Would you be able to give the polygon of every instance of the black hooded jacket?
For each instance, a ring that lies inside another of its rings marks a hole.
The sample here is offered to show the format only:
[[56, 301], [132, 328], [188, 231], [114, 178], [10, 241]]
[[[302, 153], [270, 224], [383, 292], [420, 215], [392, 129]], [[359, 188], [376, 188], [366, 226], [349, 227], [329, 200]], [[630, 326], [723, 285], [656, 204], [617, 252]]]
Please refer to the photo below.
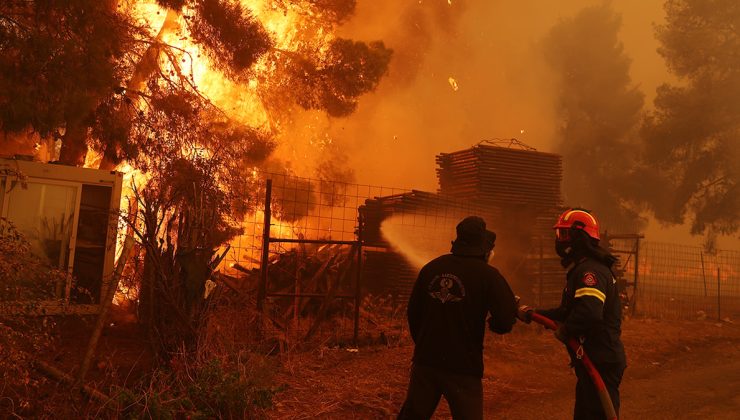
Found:
[[516, 315], [516, 300], [507, 282], [497, 269], [487, 264], [482, 258], [447, 254], [433, 260], [423, 267], [418, 276], [408, 304], [408, 319], [411, 335], [415, 343], [414, 363], [426, 366], [439, 368], [454, 373], [483, 377], [483, 344], [486, 317], [490, 312], [489, 328], [500, 335], [511, 331]]
[[[561, 304], [558, 308], [547, 310], [537, 310], [537, 313], [564, 324], [567, 335], [582, 338], [584, 349], [594, 363], [625, 363], [625, 354], [621, 336], [621, 303], [615, 280], [608, 266], [593, 258], [583, 258], [568, 271], [567, 282], [562, 294]], [[573, 359], [574, 354], [569, 350]]]

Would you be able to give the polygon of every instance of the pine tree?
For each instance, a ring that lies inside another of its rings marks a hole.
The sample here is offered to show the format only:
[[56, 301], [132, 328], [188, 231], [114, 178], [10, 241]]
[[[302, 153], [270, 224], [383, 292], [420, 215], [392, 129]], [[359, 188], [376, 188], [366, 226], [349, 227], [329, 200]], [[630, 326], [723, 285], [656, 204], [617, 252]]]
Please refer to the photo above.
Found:
[[663, 84], [658, 88], [654, 112], [647, 118], [643, 128], [645, 148], [646, 173], [658, 172], [650, 177], [652, 190], [661, 193], [644, 195], [659, 220], [674, 223], [690, 222], [694, 234], [730, 234], [738, 231], [740, 214], [740, 103], [740, 3], [732, 0], [670, 0], [665, 3], [666, 21], [656, 32], [661, 44], [659, 52], [664, 58], [670, 71], [681, 80], [676, 84]]

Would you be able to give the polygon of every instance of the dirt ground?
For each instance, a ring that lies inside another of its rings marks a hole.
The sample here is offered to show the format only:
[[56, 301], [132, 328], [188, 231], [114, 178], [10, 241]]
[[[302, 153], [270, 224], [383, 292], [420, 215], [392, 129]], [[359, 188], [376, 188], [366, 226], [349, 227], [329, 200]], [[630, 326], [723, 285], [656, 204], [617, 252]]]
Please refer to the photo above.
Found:
[[[736, 419], [740, 410], [740, 325], [732, 322], [631, 319], [623, 323], [623, 335], [629, 363], [622, 385], [622, 419]], [[275, 395], [273, 407], [265, 413], [269, 419], [307, 419], [311, 418], [352, 419], [394, 418], [404, 399], [413, 348], [408, 337], [389, 334], [387, 338], [393, 345], [364, 345], [357, 349], [319, 347], [312, 350], [290, 351], [275, 356], [278, 368], [274, 381], [281, 391]], [[510, 335], [498, 336], [488, 333], [486, 338], [484, 387], [486, 419], [567, 419], [571, 417], [575, 379], [568, 365], [568, 356], [563, 346], [539, 326], [518, 324]], [[128, 387], [153, 367], [154, 363], [134, 325], [116, 319], [102, 337], [97, 358], [88, 377], [90, 384], [103, 390], [109, 382]], [[71, 371], [78, 364], [91, 328], [91, 321], [69, 319], [62, 326], [66, 333], [56, 350], [42, 358], [66, 371]], [[66, 403], [66, 386], [52, 382], [34, 397]], [[444, 419], [451, 417], [443, 399], [435, 418]], [[70, 411], [95, 416], [84, 407], [70, 407]]]
[[[628, 365], [622, 385], [622, 419], [736, 419], [740, 410], [740, 326], [731, 322], [679, 321], [632, 319], [624, 322], [623, 337], [628, 354]], [[268, 414], [270, 418], [285, 419], [332, 418], [357, 419], [394, 417], [404, 399], [412, 349], [411, 343], [396, 347], [361, 348], [356, 352], [340, 349], [323, 348], [308, 354], [285, 356], [283, 372], [277, 378], [286, 388], [276, 396], [274, 408]], [[518, 324], [513, 333], [503, 337], [488, 335], [486, 340], [484, 385], [486, 418], [507, 419], [566, 419], [571, 417], [575, 379], [568, 366], [568, 358], [563, 346], [539, 326]], [[438, 409], [436, 418], [450, 418], [444, 399]]]

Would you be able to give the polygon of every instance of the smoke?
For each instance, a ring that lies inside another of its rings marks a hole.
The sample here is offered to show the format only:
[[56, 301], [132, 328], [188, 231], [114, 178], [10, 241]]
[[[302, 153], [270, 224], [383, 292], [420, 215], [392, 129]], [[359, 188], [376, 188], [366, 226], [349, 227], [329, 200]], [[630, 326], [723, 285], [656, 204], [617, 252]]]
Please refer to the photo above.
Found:
[[[294, 168], [300, 173], [310, 175], [318, 163], [331, 157], [324, 151], [329, 144], [339, 147], [349, 156], [348, 166], [354, 168], [358, 182], [435, 190], [436, 186], [434, 157], [438, 153], [466, 148], [484, 139], [515, 137], [543, 151], [555, 151], [561, 123], [557, 115], [556, 96], [559, 88], [557, 77], [547, 66], [542, 51], [542, 41], [553, 25], [594, 3], [586, 0], [570, 0], [561, 2], [426, 0], [421, 1], [359, 0], [354, 14], [338, 31], [337, 36], [367, 41], [382, 40], [393, 52], [388, 73], [375, 91], [361, 97], [357, 111], [347, 118], [331, 118], [315, 111], [296, 112], [279, 143], [278, 155], [295, 162]], [[658, 45], [653, 36], [653, 23], [662, 20], [662, 1], [627, 0], [613, 3], [616, 12], [622, 14], [623, 25], [620, 35], [627, 55], [641, 57], [630, 69], [634, 81], [650, 100], [656, 86], [665, 79], [665, 70], [661, 59], [655, 51]], [[450, 84], [451, 78], [457, 83], [457, 91]]]
[[558, 82], [557, 103], [558, 115], [562, 121], [557, 149], [564, 157], [564, 192], [566, 203], [596, 210], [597, 215], [611, 222], [607, 228], [612, 231], [614, 225], [627, 226], [631, 232], [637, 225], [628, 222], [638, 219], [638, 214], [623, 202], [625, 179], [636, 158], [635, 151], [639, 149], [637, 127], [642, 115], [643, 94], [632, 85], [629, 70], [631, 62], [618, 38], [621, 19], [608, 4], [585, 8], [575, 15], [556, 24], [543, 41], [543, 53]]
[[[345, 119], [332, 119], [313, 114], [296, 120], [296, 127], [314, 126], [313, 144], [302, 146], [307, 140], [293, 141], [289, 147], [295, 155], [316, 155], [316, 141], [338, 143], [350, 158], [348, 165], [355, 169], [358, 182], [436, 190], [435, 154], [466, 148], [484, 139], [515, 137], [543, 151], [555, 151], [561, 122], [557, 113], [558, 78], [545, 62], [541, 43], [549, 30], [562, 19], [573, 15], [594, 2], [584, 0], [556, 2], [512, 1], [483, 2], [434, 0], [412, 1], [382, 0], [359, 0], [354, 16], [340, 29], [339, 35], [359, 39], [380, 39], [394, 51], [388, 74], [376, 91], [363, 97], [355, 114]], [[633, 80], [647, 93], [665, 78], [655, 75], [665, 73], [653, 39], [653, 22], [661, 20], [661, 1], [645, 2], [629, 0], [612, 5], [618, 13], [623, 13], [623, 30], [620, 34], [627, 54], [642, 57], [641, 63], [632, 66]], [[454, 80], [457, 90], [450, 84]]]
[[[575, 17], [584, 9], [604, 4], [621, 20], [616, 37], [629, 61], [628, 73], [632, 88], [644, 97], [643, 112], [652, 109], [657, 86], [675, 81], [658, 52], [659, 43], [655, 36], [655, 27], [664, 22], [663, 0], [624, 0], [608, 2], [577, 0], [546, 2], [532, 0], [468, 1], [425, 0], [421, 1], [358, 0], [354, 15], [339, 29], [338, 36], [364, 40], [382, 40], [393, 53], [388, 73], [375, 91], [362, 97], [356, 112], [347, 118], [333, 119], [316, 112], [303, 112], [294, 116], [293, 124], [278, 147], [278, 154], [293, 162], [293, 168], [299, 173], [312, 175], [320, 162], [332, 159], [337, 148], [348, 157], [345, 164], [354, 171], [358, 183], [436, 190], [435, 157], [438, 153], [466, 148], [484, 139], [514, 137], [542, 151], [561, 152], [563, 122], [559, 100], [563, 85], [561, 77], [546, 61], [544, 42], [552, 28]], [[660, 234], [660, 240], [694, 242], [686, 228], [666, 230], [651, 219], [647, 232], [653, 239]], [[620, 161], [613, 160], [612, 171], [622, 171]], [[457, 83], [457, 91], [450, 85], [450, 77]], [[584, 64], [576, 54], [574, 65]]]
[[[560, 152], [562, 121], [558, 104], [561, 85], [559, 76], [545, 60], [544, 41], [553, 27], [574, 17], [585, 8], [606, 3], [622, 21], [616, 36], [630, 62], [628, 72], [632, 87], [645, 97], [643, 110], [651, 110], [658, 85], [675, 80], [657, 51], [660, 44], [655, 37], [655, 27], [665, 21], [664, 0], [625, 0], [606, 2], [567, 0], [557, 2], [521, 1], [432, 2], [426, 1], [359, 0], [355, 16], [341, 29], [343, 36], [352, 36], [362, 39], [382, 39], [394, 52], [388, 74], [375, 92], [362, 98], [356, 114], [344, 120], [329, 121], [326, 125], [328, 136], [346, 151], [359, 182], [433, 190], [437, 188], [434, 156], [440, 152], [464, 149], [483, 139], [515, 137], [542, 151]], [[697, 242], [686, 228], [667, 229], [651, 219], [646, 232], [649, 237], [667, 241]], [[441, 13], [447, 17], [446, 25], [415, 26], [406, 24], [411, 11], [433, 22]], [[454, 92], [448, 81], [451, 76], [457, 81], [458, 90]], [[623, 167], [613, 160], [612, 171], [621, 171]], [[578, 56], [575, 65], [581, 64]]]

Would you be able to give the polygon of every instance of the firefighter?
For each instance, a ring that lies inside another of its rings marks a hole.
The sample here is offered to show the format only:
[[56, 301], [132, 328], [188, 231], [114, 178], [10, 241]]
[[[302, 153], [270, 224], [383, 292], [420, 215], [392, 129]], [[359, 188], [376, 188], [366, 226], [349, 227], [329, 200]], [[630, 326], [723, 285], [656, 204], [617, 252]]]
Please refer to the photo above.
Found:
[[[563, 266], [569, 268], [560, 306], [550, 310], [537, 310], [524, 305], [519, 307], [517, 317], [526, 323], [530, 322], [532, 310], [557, 322], [559, 326], [555, 333], [556, 337], [565, 343], [570, 337], [576, 337], [602, 377], [617, 413], [619, 412], [619, 387], [626, 364], [625, 352], [621, 339], [621, 304], [616, 281], [611, 269], [617, 259], [599, 245], [599, 226], [595, 217], [586, 210], [575, 208], [562, 213], [554, 226], [556, 239], [555, 248]], [[568, 348], [577, 379], [574, 419], [602, 419], [606, 417], [595, 387], [587, 372], [572, 350]]]
[[427, 419], [432, 416], [442, 395], [447, 399], [453, 419], [483, 419], [482, 377], [483, 373], [483, 343], [487, 314], [492, 314], [487, 323], [493, 332], [503, 334], [510, 332], [516, 320], [517, 302], [507, 282], [497, 269], [487, 263], [493, 252], [496, 235], [487, 229], [483, 219], [472, 215], [462, 220], [456, 227], [457, 237], [452, 243], [451, 253], [436, 258], [422, 268], [415, 283], [408, 305], [408, 324], [415, 346], [407, 396], [399, 414], [398, 419]]

